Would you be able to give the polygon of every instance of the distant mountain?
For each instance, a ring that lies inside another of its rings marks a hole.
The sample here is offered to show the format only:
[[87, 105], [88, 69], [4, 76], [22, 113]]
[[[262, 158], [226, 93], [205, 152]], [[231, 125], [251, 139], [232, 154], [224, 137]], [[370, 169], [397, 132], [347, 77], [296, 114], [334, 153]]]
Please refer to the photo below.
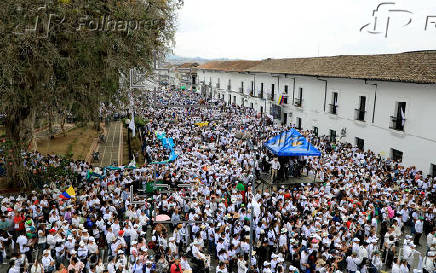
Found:
[[218, 60], [222, 61], [229, 60], [231, 60], [226, 58], [216, 59], [208, 59], [200, 57], [186, 57], [174, 55], [170, 55], [166, 58], [166, 62], [173, 64], [180, 64], [190, 62], [195, 62], [201, 64], [211, 61], [215, 61]]

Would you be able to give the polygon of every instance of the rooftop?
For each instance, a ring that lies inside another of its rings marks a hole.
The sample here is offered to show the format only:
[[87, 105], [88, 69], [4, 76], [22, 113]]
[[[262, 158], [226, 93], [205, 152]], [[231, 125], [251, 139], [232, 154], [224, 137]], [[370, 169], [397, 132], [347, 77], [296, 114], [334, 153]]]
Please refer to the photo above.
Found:
[[253, 61], [241, 60], [237, 60], [235, 61], [214, 61], [208, 62], [198, 67], [199, 69], [208, 70], [228, 71], [229, 72], [242, 72], [246, 71], [255, 66], [261, 63], [263, 61]]
[[257, 72], [322, 77], [344, 78], [387, 81], [402, 82], [425, 84], [436, 84], [436, 51], [418, 51], [395, 54], [369, 55], [345, 55], [326, 57], [302, 58], [278, 59], [268, 59], [261, 61], [227, 61], [209, 62], [199, 67], [200, 69], [213, 70], [247, 72]]

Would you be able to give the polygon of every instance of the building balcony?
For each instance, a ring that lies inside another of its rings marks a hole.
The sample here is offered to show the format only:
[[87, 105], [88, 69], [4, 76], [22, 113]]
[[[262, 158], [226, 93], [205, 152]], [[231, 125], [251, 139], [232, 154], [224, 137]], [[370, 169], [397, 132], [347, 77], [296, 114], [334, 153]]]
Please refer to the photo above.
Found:
[[405, 120], [407, 119], [392, 116], [390, 117], [391, 123], [389, 128], [398, 131], [404, 131]]
[[250, 90], [249, 93], [250, 96], [253, 97], [255, 96], [255, 94], [254, 90]]
[[261, 91], [259, 92], [257, 97], [261, 99], [263, 99], [264, 95], [263, 91]]
[[274, 101], [274, 95], [270, 94], [268, 96], [268, 100], [273, 101]]
[[329, 113], [332, 114], [337, 115], [337, 110], [338, 106], [334, 104], [328, 104], [330, 105], [330, 109]]
[[217, 90], [218, 89], [220, 89], [220, 84], [218, 82], [216, 85]]
[[355, 109], [356, 114], [356, 118], [355, 119], [359, 121], [365, 121], [365, 119], [366, 111], [362, 109]]
[[227, 91], [231, 91], [231, 86], [229, 85], [227, 85]]
[[295, 98], [294, 101], [294, 103], [293, 103], [295, 107], [302, 107], [302, 99], [300, 98]]
[[239, 92], [243, 94], [244, 92], [244, 91], [243, 87], [240, 87], [239, 90]]

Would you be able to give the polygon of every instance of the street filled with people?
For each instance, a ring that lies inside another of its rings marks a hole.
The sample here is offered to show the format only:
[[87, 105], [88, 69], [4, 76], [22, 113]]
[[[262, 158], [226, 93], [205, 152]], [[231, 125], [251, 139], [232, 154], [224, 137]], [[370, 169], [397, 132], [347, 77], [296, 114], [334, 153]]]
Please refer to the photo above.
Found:
[[[29, 193], [3, 196], [1, 200], [0, 233], [0, 262], [9, 263], [8, 272], [98, 272], [166, 273], [237, 272], [281, 273], [286, 272], [318, 273], [347, 272], [435, 272], [436, 240], [435, 216], [436, 210], [436, 179], [415, 168], [340, 141], [335, 141], [310, 131], [301, 132], [322, 154], [318, 157], [278, 158], [262, 145], [272, 137], [290, 129], [292, 125], [282, 126], [246, 107], [231, 105], [219, 100], [207, 99], [193, 91], [161, 89], [153, 92], [144, 92], [133, 97], [134, 115], [146, 121], [145, 125], [135, 130], [142, 140], [143, 163], [137, 155], [135, 164], [127, 166], [94, 166], [87, 162], [68, 160], [55, 155], [25, 154], [25, 166], [41, 174], [49, 165], [65, 168], [70, 175], [49, 183], [39, 182], [40, 187]], [[161, 139], [172, 139], [175, 159]], [[288, 178], [303, 175], [314, 179], [293, 178], [297, 183], [287, 184]]]

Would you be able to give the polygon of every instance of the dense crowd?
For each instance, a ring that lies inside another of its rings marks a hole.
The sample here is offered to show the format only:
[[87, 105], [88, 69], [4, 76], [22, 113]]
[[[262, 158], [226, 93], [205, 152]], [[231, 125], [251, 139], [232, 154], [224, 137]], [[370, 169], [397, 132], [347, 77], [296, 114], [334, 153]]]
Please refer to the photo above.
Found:
[[[137, 168], [101, 169], [82, 161], [69, 161], [65, 168], [75, 174], [74, 179], [67, 178], [46, 184], [42, 189], [25, 195], [4, 197], [1, 201], [0, 235], [0, 261], [9, 262], [9, 272], [132, 272], [137, 273], [148, 272], [261, 272], [266, 273], [305, 272], [379, 272], [383, 270], [405, 273], [415, 269], [433, 273], [435, 269], [436, 240], [435, 223], [436, 180], [417, 169], [341, 142], [333, 143], [308, 131], [302, 132], [322, 153], [321, 157], [292, 158], [285, 165], [262, 147], [265, 141], [288, 128], [273, 124], [249, 108], [227, 105], [220, 101], [205, 101], [193, 92], [163, 90], [153, 93], [146, 93], [135, 98], [135, 115], [147, 120], [147, 124], [138, 130], [143, 142], [144, 164]], [[298, 164], [311, 176], [316, 175], [318, 183], [294, 184], [290, 186], [265, 187], [259, 181], [280, 179], [279, 170]], [[27, 155], [26, 166], [59, 166], [63, 159], [36, 153]], [[177, 160], [163, 164], [152, 163], [168, 160], [168, 150], [163, 148], [158, 138], [160, 132], [174, 140]], [[169, 190], [142, 193], [155, 181], [169, 185]], [[75, 198], [63, 199], [58, 196], [71, 185], [77, 190]], [[153, 221], [157, 215], [167, 215], [170, 220], [166, 224]], [[250, 218], [253, 222], [252, 251], [250, 255]], [[132, 185], [135, 193], [132, 200], [129, 192]], [[256, 180], [258, 186], [253, 196], [252, 189]]]

